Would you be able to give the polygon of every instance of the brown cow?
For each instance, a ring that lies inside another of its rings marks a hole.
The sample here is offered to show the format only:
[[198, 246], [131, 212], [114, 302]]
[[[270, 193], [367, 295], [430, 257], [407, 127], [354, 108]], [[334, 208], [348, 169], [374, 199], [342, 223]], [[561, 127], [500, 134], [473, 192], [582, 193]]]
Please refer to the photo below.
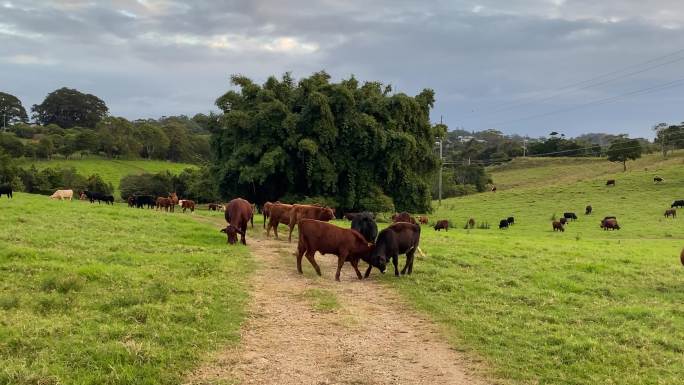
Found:
[[683, 249], [680, 255], [680, 260], [683, 266], [684, 264], [684, 249]]
[[163, 210], [168, 211], [175, 212], [175, 205], [178, 204], [179, 200], [175, 192], [169, 193], [169, 197], [158, 197], [156, 201], [156, 207], [159, 211], [159, 209], [165, 209]]
[[208, 205], [208, 210], [211, 211], [219, 211], [221, 205], [217, 203], [211, 203], [209, 204]]
[[281, 204], [280, 200], [275, 202], [265, 202], [263, 206], [262, 207], [262, 212], [264, 220], [263, 223], [263, 228], [266, 228], [267, 220], [269, 219], [270, 215], [270, 208], [275, 204]]
[[286, 204], [271, 204], [268, 209], [269, 213], [269, 219], [268, 224], [266, 229], [267, 231], [266, 235], [268, 237], [271, 229], [273, 229], [276, 239], [278, 239], [278, 225], [282, 223], [289, 226], [290, 220], [290, 212], [292, 208], [292, 205]]
[[227, 234], [227, 243], [234, 244], [237, 242], [237, 234], [241, 234], [241, 244], [246, 245], [245, 235], [246, 235], [248, 221], [252, 215], [252, 207], [249, 202], [241, 198], [237, 198], [230, 201], [227, 205], [224, 216], [228, 226], [220, 231]]
[[[564, 232], [564, 227], [562, 222], [560, 221], [553, 221], [552, 224], [554, 233], [556, 231]], [[565, 218], [560, 218], [563, 219]]]
[[180, 200], [179, 203], [182, 209], [184, 214], [186, 211], [186, 209], [190, 209], [191, 212], [194, 212], [195, 206], [195, 202], [191, 200]]
[[128, 197], [127, 201], [128, 207], [134, 207], [135, 205], [135, 196], [132, 195]]
[[409, 213], [405, 212], [400, 212], [402, 213], [395, 213], [391, 218], [393, 222], [393, 223], [402, 222], [412, 223], [413, 224], [418, 224], [415, 220]]
[[418, 218], [418, 222], [421, 224], [428, 224], [428, 217], [426, 216], [419, 216]]
[[328, 207], [323, 207], [315, 205], [304, 205], [294, 204], [290, 210], [289, 229], [289, 235], [288, 239], [291, 243], [291, 236], [294, 228], [301, 219], [315, 219], [321, 221], [327, 222], [335, 218], [334, 210]]
[[445, 231], [448, 231], [449, 224], [448, 220], [438, 220], [434, 227], [434, 230], [439, 231], [442, 229], [445, 229]]
[[563, 217], [561, 218], [560, 218], [559, 222], [561, 225], [565, 225], [567, 222], [568, 221], [567, 218]]
[[600, 227], [604, 229], [605, 230], [618, 230], [621, 228], [618, 224], [616, 219], [605, 219], [601, 221], [601, 223]]
[[471, 229], [473, 229], [475, 227], [476, 223], [474, 218], [470, 218], [467, 223], [467, 227]]
[[676, 218], [676, 209], [667, 209], [664, 214], [665, 217], [668, 218], [666, 217], [673, 216], [671, 217]]
[[320, 277], [320, 269], [314, 258], [316, 252], [323, 254], [335, 254], [338, 258], [338, 264], [334, 280], [339, 281], [342, 266], [348, 261], [354, 267], [358, 280], [363, 278], [357, 266], [360, 258], [369, 264], [369, 268], [374, 265], [383, 273], [385, 269], [385, 264], [380, 264], [377, 259], [373, 263], [370, 259], [370, 254], [373, 249], [373, 245], [367, 241], [357, 230], [342, 228], [325, 222], [311, 219], [300, 219], [299, 224], [299, 237], [297, 255], [297, 271], [302, 275], [302, 257], [305, 255]]

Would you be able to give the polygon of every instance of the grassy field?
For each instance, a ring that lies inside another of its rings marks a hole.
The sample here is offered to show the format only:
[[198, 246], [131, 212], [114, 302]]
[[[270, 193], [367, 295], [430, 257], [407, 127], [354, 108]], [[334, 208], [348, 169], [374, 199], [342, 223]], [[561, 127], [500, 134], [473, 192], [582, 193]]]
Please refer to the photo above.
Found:
[[[413, 277], [398, 279], [386, 274], [381, 279], [398, 290], [420, 310], [429, 314], [442, 325], [454, 342], [487, 362], [494, 376], [512, 384], [681, 384], [684, 373], [684, 270], [679, 261], [679, 253], [684, 245], [684, 219], [665, 219], [662, 214], [674, 199], [684, 199], [684, 158], [679, 154], [666, 161], [659, 161], [657, 157], [647, 157], [626, 173], [604, 161], [567, 162], [537, 159], [532, 167], [517, 165], [493, 171], [496, 185], [509, 187], [496, 192], [445, 200], [430, 219], [450, 219], [457, 228], [438, 233], [424, 225], [420, 243], [429, 257], [417, 260]], [[578, 213], [579, 220], [567, 225], [565, 233], [553, 233], [550, 219], [567, 211]], [[618, 232], [599, 229], [600, 218], [614, 214], [622, 227]], [[491, 224], [490, 230], [463, 230], [469, 217]], [[507, 230], [497, 230], [499, 219], [515, 216], [516, 224]], [[604, 185], [607, 177], [617, 179], [617, 186], [609, 188]], [[655, 185], [652, 179], [656, 173], [666, 179], [663, 184]], [[584, 208], [589, 203], [595, 208], [592, 215], [584, 216]]]
[[193, 168], [197, 166], [185, 163], [176, 163], [164, 161], [152, 160], [123, 160], [101, 159], [84, 159], [82, 160], [52, 160], [48, 161], [30, 160], [24, 161], [19, 164], [23, 166], [35, 165], [38, 169], [49, 168], [69, 168], [74, 167], [80, 174], [87, 176], [94, 174], [99, 174], [106, 182], [110, 182], [115, 188], [115, 197], [119, 200], [119, 182], [122, 177], [131, 174], [138, 174], [146, 172], [151, 173], [166, 171], [176, 174], [187, 168]]
[[198, 222], [189, 216], [128, 208], [121, 204], [110, 206], [85, 203], [51, 201], [47, 197], [17, 193], [13, 200], [0, 199], [0, 384], [177, 384], [207, 353], [227, 343], [237, 343], [247, 295], [245, 280], [254, 266], [248, 250], [245, 246], [227, 247], [224, 236], [213, 225]]

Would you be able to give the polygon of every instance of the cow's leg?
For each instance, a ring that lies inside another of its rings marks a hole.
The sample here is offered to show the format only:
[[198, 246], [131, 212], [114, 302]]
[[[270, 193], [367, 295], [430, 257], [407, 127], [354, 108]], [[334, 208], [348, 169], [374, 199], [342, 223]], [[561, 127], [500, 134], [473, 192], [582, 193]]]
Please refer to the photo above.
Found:
[[302, 241], [298, 244], [297, 255], [297, 270], [299, 274], [303, 274], [302, 265], [302, 258], [306, 250], [305, 246]]
[[340, 254], [342, 255], [338, 256], [338, 263], [335, 278], [335, 280], [339, 282], [340, 280], [340, 275], [342, 266], [343, 266], [346, 259], [346, 254], [342, 253]]
[[358, 268], [358, 259], [354, 259], [351, 261], [350, 262], [356, 273], [358, 279], [360, 280], [363, 278]]
[[395, 254], [391, 256], [395, 272], [395, 276], [399, 277], [398, 262], [398, 254]]
[[369, 265], [364, 274], [364, 278], [368, 278], [370, 274], [372, 269], [372, 265], [369, 264]]
[[289, 226], [289, 232], [288, 241], [291, 242], [291, 238], [294, 226], [295, 225], [291, 223], [291, 224], [287, 225]]
[[411, 275], [413, 266], [415, 252], [415, 248], [414, 248], [406, 254], [407, 259], [404, 267], [402, 270], [402, 275], [408, 273], [408, 275]]
[[307, 258], [314, 268], [319, 276], [321, 276], [321, 273], [320, 268], [316, 262], [314, 257], [315, 255], [315, 251], [311, 252], [312, 251], [307, 251], [306, 256]]
[[243, 227], [242, 225], [241, 232], [242, 230], [241, 237], [241, 243], [244, 245], [246, 245], [246, 236], [245, 236], [247, 228], [247, 224], [245, 223]]

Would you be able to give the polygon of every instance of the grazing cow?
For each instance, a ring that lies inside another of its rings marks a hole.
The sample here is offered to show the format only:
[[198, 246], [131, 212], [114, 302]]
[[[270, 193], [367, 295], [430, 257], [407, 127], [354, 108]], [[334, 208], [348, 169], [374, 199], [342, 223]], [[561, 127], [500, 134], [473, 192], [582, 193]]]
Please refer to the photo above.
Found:
[[676, 200], [671, 204], [671, 208], [679, 207], [678, 208], [684, 207], [684, 200]]
[[278, 239], [278, 224], [284, 224], [289, 226], [290, 222], [290, 212], [292, 208], [292, 205], [286, 204], [273, 204], [268, 209], [269, 213], [268, 215], [269, 221], [266, 229], [267, 231], [266, 235], [268, 237], [271, 229], [273, 229], [274, 233], [276, 239]]
[[507, 223], [508, 221], [509, 226], [515, 224], [515, 220], [513, 216], [507, 218]]
[[426, 216], [419, 216], [418, 218], [418, 222], [421, 224], [428, 224], [428, 217]]
[[13, 197], [13, 191], [11, 185], [3, 185], [1, 186], [0, 187], [0, 196], [1, 198], [3, 194], [6, 195], [7, 195], [8, 199]]
[[621, 228], [618, 224], [616, 219], [612, 218], [610, 219], [605, 219], [601, 221], [601, 223], [600, 227], [604, 229], [605, 230], [618, 230]]
[[93, 202], [97, 200], [99, 205], [103, 200], [106, 204], [112, 204], [113, 206], [114, 198], [112, 195], [105, 194], [97, 192], [93, 192], [86, 190], [87, 191], [83, 191], [82, 195], [85, 195], [91, 203], [95, 203]]
[[299, 237], [297, 255], [297, 271], [301, 274], [303, 273], [301, 264], [304, 254], [316, 271], [319, 276], [321, 275], [320, 269], [314, 258], [316, 252], [323, 254], [335, 254], [338, 258], [338, 264], [334, 280], [339, 281], [342, 266], [348, 261], [354, 267], [358, 280], [363, 278], [357, 266], [360, 258], [369, 264], [367, 272], [374, 266], [384, 273], [385, 269], [385, 263], [381, 263], [379, 258], [372, 259], [373, 245], [366, 240], [359, 232], [353, 229], [345, 229], [325, 222], [312, 219], [301, 219], [299, 223]]
[[52, 199], [65, 200], [67, 199], [71, 201], [73, 197], [73, 190], [69, 189], [70, 190], [58, 190], [53, 193], [50, 197]]
[[552, 224], [554, 233], [556, 231], [564, 232], [564, 227], [562, 222], [560, 221], [553, 221]]
[[221, 205], [216, 203], [211, 203], [209, 204], [208, 205], [208, 210], [211, 211], [218, 211]]
[[131, 208], [135, 206], [135, 197], [131, 195], [131, 196], [128, 197], [127, 200], [128, 207], [132, 207]]
[[[379, 233], [375, 246], [371, 254], [370, 260], [379, 265], [384, 265], [391, 259], [393, 263], [395, 272], [395, 276], [399, 276], [398, 263], [398, 256], [401, 254], [406, 254], [406, 262], [400, 274], [411, 274], [413, 269], [414, 255], [419, 246], [420, 234], [421, 229], [418, 225], [405, 222], [397, 222], [387, 227]], [[366, 278], [370, 275], [371, 267], [369, 266], [364, 275]]]
[[568, 222], [567, 218], [563, 217], [564, 218], [560, 218], [559, 222], [563, 225], [564, 225]]
[[653, 179], [654, 183], [659, 183], [663, 182], [663, 178], [659, 177], [660, 176], [655, 176]]
[[291, 243], [291, 236], [294, 228], [301, 219], [314, 219], [326, 222], [336, 218], [333, 209], [326, 207], [322, 207], [315, 205], [304, 205], [294, 204], [290, 210], [289, 231], [289, 235], [288, 239]]
[[508, 220], [506, 219], [502, 219], [501, 221], [500, 219], [499, 229], [507, 229], [509, 226]]
[[616, 185], [616, 181], [613, 179], [609, 179], [608, 181], [607, 179], [606, 186], [614, 186]]
[[434, 230], [439, 231], [442, 229], [443, 229], [446, 231], [448, 231], [449, 224], [448, 220], [438, 220], [434, 227]]
[[573, 220], [573, 221], [578, 219], [575, 213], [571, 212], [567, 212], [563, 214], [563, 217], [569, 220]]
[[136, 196], [135, 197], [135, 204], [136, 208], [144, 208], [145, 205], [146, 207], [151, 209], [155, 208], [156, 204], [156, 201], [154, 197], [150, 195], [138, 195]]
[[467, 226], [471, 229], [473, 229], [474, 228], [476, 223], [474, 218], [470, 218], [467, 223]]
[[247, 201], [241, 198], [237, 198], [230, 201], [227, 205], [224, 216], [228, 226], [220, 231], [227, 234], [227, 243], [234, 244], [237, 242], [237, 234], [241, 234], [241, 243], [246, 246], [246, 234], [248, 221], [252, 216], [252, 205]]
[[668, 218], [666, 217], [673, 216], [671, 217], [676, 218], [676, 209], [667, 209], [664, 214], [665, 217]]
[[401, 222], [405, 222], [415, 224], [417, 224], [415, 220], [409, 213], [405, 212], [400, 212], [402, 213], [397, 213], [393, 214], [391, 218], [393, 222], [394, 223]]
[[590, 215], [592, 213], [593, 209], [591, 205], [587, 205], [585, 209], [585, 215]]
[[378, 229], [372, 213], [368, 212], [364, 212], [362, 213], [356, 213], [351, 221], [351, 228], [357, 231], [370, 243], [374, 243], [378, 233]]
[[194, 212], [195, 206], [195, 202], [191, 200], [183, 200], [179, 201], [180, 206], [183, 210], [183, 213], [187, 212], [186, 211], [186, 209], [190, 209], [191, 212]]

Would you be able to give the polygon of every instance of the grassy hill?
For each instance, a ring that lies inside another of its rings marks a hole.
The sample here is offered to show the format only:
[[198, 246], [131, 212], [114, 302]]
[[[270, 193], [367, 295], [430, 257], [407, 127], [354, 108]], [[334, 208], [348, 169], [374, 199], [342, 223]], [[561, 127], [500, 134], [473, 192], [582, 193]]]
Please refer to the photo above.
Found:
[[[648, 156], [632, 165], [627, 173], [604, 160], [535, 159], [519, 161], [493, 170], [499, 191], [446, 200], [430, 217], [431, 221], [449, 218], [457, 228], [438, 233], [424, 225], [421, 237], [421, 246], [428, 254], [428, 258], [417, 260], [413, 277], [398, 279], [385, 275], [381, 279], [394, 286], [414, 305], [440, 322], [459, 347], [466, 346], [473, 356], [482, 357], [492, 369], [494, 376], [514, 384], [679, 384], [684, 376], [684, 270], [679, 261], [679, 254], [684, 244], [684, 218], [666, 219], [662, 214], [674, 199], [684, 199], [684, 154], [680, 153], [665, 161], [657, 156]], [[564, 212], [576, 212], [580, 220], [567, 225], [564, 233], [552, 232], [551, 218]], [[618, 232], [599, 229], [600, 218], [614, 214], [622, 227]], [[469, 217], [491, 224], [490, 230], [463, 230]], [[516, 224], [506, 231], [497, 229], [499, 219], [515, 216]], [[617, 187], [605, 187], [606, 177], [617, 179]], [[584, 216], [584, 208], [589, 203], [595, 208], [592, 215]], [[662, 185], [654, 184], [652, 178], [656, 174], [666, 179]]]
[[31, 160], [27, 160], [20, 163], [21, 166], [27, 166], [34, 165], [39, 169], [51, 167], [54, 168], [69, 168], [74, 167], [77, 172], [86, 176], [98, 173], [105, 181], [113, 184], [115, 188], [115, 197], [119, 199], [119, 182], [122, 177], [129, 174], [154, 173], [165, 171], [169, 171], [175, 174], [180, 173], [183, 169], [196, 167], [195, 165], [184, 163], [176, 163], [164, 161], [152, 160], [124, 160], [102, 159], [94, 158], [96, 159], [70, 160], [53, 160], [47, 161]]
[[16, 193], [13, 200], [0, 199], [0, 354], [0, 384], [175, 384], [210, 351], [239, 339], [239, 326], [244, 316], [243, 307], [247, 298], [245, 280], [252, 268], [252, 260], [245, 246], [226, 247], [225, 238], [212, 225], [196, 222], [191, 216], [128, 208], [123, 205], [92, 205], [83, 201], [53, 201], [44, 196]]

